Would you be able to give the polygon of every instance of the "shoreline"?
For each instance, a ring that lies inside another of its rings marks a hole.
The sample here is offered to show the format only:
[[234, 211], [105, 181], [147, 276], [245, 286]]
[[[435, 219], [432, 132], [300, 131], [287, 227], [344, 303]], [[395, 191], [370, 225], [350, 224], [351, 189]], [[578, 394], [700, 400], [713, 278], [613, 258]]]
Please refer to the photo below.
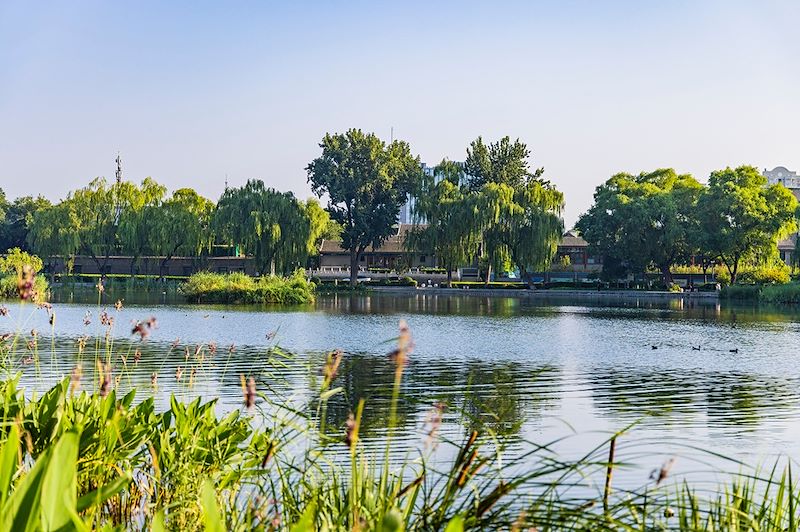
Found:
[[695, 300], [719, 300], [719, 292], [678, 292], [656, 291], [618, 290], [603, 290], [569, 289], [547, 290], [472, 288], [468, 289], [439, 287], [435, 288], [405, 287], [376, 287], [369, 287], [368, 292], [385, 294], [408, 295], [436, 295], [459, 296], [487, 297], [510, 297], [524, 299], [562, 298], [595, 299], [599, 298], [622, 299], [639, 299], [644, 298], [666, 300], [688, 299]]

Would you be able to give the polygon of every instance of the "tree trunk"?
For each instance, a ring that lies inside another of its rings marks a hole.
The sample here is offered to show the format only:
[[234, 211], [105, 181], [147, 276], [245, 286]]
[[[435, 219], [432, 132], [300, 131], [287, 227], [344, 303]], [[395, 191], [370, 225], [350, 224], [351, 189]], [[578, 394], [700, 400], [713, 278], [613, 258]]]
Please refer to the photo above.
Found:
[[734, 285], [736, 283], [737, 279], [739, 261], [739, 257], [734, 257], [733, 270], [732, 268], [731, 275], [731, 285]]
[[452, 268], [449, 266], [447, 266], [447, 278], [446, 282], [448, 288], [452, 288]]
[[487, 266], [486, 274], [486, 278], [484, 282], [484, 287], [488, 288], [491, 276], [492, 268], [491, 262], [489, 262]]
[[662, 279], [667, 288], [673, 283], [673, 278], [671, 273], [669, 263], [661, 266]]
[[355, 288], [357, 284], [358, 268], [358, 256], [359, 254], [357, 249], [350, 249], [350, 286]]
[[530, 281], [530, 276], [527, 271], [527, 270], [524, 266], [520, 266], [520, 276], [522, 281], [526, 284], [529, 289], [533, 287]]

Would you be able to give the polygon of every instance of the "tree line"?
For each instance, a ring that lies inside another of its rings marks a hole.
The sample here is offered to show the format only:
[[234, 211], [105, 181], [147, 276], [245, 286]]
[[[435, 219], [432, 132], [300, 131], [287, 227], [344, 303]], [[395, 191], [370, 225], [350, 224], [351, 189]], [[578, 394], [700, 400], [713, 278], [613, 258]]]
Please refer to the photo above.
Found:
[[[349, 255], [351, 283], [356, 284], [359, 258], [369, 246], [377, 248], [396, 231], [399, 210], [409, 196], [415, 197], [414, 216], [425, 224], [416, 225], [406, 241], [407, 248], [434, 255], [448, 273], [466, 264], [478, 264], [487, 282], [492, 272], [518, 270], [523, 280], [530, 282], [530, 273], [549, 267], [563, 232], [563, 195], [544, 176], [544, 170], [530, 168], [530, 151], [525, 143], [506, 137], [488, 144], [480, 136], [467, 147], [464, 163], [443, 160], [429, 175], [406, 141], [394, 140], [388, 143], [371, 133], [352, 128], [344, 133], [326, 134], [319, 145], [321, 153], [305, 167], [313, 193], [327, 202], [324, 208], [317, 199], [300, 200], [291, 193], [268, 188], [261, 180], [250, 180], [241, 187], [227, 188], [215, 203], [187, 187], [168, 194], [165, 187], [148, 177], [138, 185], [127, 181], [110, 183], [100, 177], [54, 204], [43, 198], [24, 197], [9, 202], [0, 191], [0, 249], [21, 247], [44, 257], [89, 255], [103, 272], [111, 255], [131, 255], [133, 275], [142, 256], [161, 256], [161, 272], [175, 256], [200, 256], [210, 253], [213, 245], [228, 245], [255, 259], [258, 272], [286, 274], [308, 265], [323, 238], [338, 240]], [[615, 279], [656, 268], [670, 285], [673, 265], [694, 262], [705, 268], [717, 263], [725, 265], [734, 283], [742, 264], [775, 259], [777, 240], [796, 229], [797, 199], [782, 185], [767, 186], [766, 179], [752, 166], [712, 172], [707, 186], [690, 176], [667, 168], [637, 175], [618, 173], [596, 188], [593, 207], [579, 218], [576, 228], [589, 243], [591, 252], [603, 256], [605, 276]]]
[[70, 193], [65, 199], [54, 204], [42, 198], [20, 198], [10, 203], [0, 194], [0, 249], [20, 247], [43, 257], [61, 256], [68, 260], [76, 255], [86, 255], [94, 260], [99, 271], [105, 271], [110, 257], [114, 255], [131, 256], [131, 275], [136, 274], [143, 256], [160, 256], [160, 272], [164, 271], [175, 256], [199, 256], [210, 254], [215, 243], [239, 248], [241, 252], [253, 256], [260, 273], [289, 273], [299, 267], [304, 267], [309, 257], [315, 253], [320, 239], [326, 236], [335, 237], [337, 229], [317, 200], [300, 201], [291, 194], [267, 188], [261, 180], [250, 180], [242, 187], [226, 189], [216, 204], [190, 188], [181, 188], [168, 195], [165, 187], [148, 177], [139, 184], [125, 181], [110, 183], [99, 177], [86, 186]]
[[793, 194], [781, 184], [768, 186], [767, 179], [753, 166], [742, 166], [712, 172], [706, 186], [688, 174], [679, 174], [672, 169], [661, 169], [636, 175], [618, 173], [596, 188], [593, 206], [581, 216], [576, 226], [593, 251], [603, 257], [603, 272], [606, 277], [616, 279], [653, 268], [660, 271], [665, 285], [672, 284], [672, 266], [694, 263], [705, 270], [716, 263], [722, 265], [729, 274], [731, 284], [736, 282], [743, 265], [763, 265], [778, 264], [777, 242], [797, 229], [798, 203]]

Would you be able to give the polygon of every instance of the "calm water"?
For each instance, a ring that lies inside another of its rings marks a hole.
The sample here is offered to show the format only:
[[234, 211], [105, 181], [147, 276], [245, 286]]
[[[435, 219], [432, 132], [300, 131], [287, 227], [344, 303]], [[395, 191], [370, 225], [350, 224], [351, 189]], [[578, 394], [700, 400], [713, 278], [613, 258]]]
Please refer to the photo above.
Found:
[[[331, 401], [328, 423], [332, 431], [341, 431], [348, 414], [362, 397], [367, 399], [362, 434], [379, 442], [386, 419], [393, 368], [385, 353], [392, 349], [400, 318], [408, 321], [417, 344], [406, 372], [399, 414], [403, 437], [398, 445], [410, 451], [424, 445], [426, 419], [437, 401], [448, 403], [442, 434], [456, 439], [473, 427], [496, 433], [514, 448], [523, 449], [525, 440], [543, 442], [572, 434], [558, 446], [562, 453], [576, 456], [602, 441], [610, 433], [636, 423], [623, 440], [619, 458], [638, 464], [630, 474], [641, 480], [669, 454], [680, 454], [676, 472], [697, 471], [699, 460], [716, 462], [686, 445], [694, 445], [760, 464], [783, 455], [800, 459], [800, 327], [797, 314], [787, 310], [744, 308], [709, 302], [687, 304], [647, 301], [565, 303], [561, 301], [532, 302], [508, 298], [417, 296], [324, 296], [312, 307], [290, 309], [199, 306], [134, 303], [136, 296], [108, 292], [102, 305], [79, 303], [81, 296], [67, 293], [56, 294], [54, 338], [45, 311], [9, 304], [10, 316], [0, 318], [0, 332], [38, 330], [39, 364], [23, 364], [27, 346], [17, 347], [14, 368], [21, 371], [27, 388], [44, 389], [75, 366], [77, 339], [88, 334], [85, 359], [93, 360], [96, 337], [105, 334], [98, 315], [104, 308], [114, 317], [115, 367], [122, 388], [138, 387], [144, 395], [155, 393], [162, 406], [171, 392], [183, 397], [220, 398], [220, 412], [241, 407], [240, 374], [257, 375], [262, 389], [267, 386], [300, 405], [312, 399], [326, 351], [339, 348], [346, 353], [337, 383], [345, 391]], [[144, 343], [130, 335], [130, 322], [152, 316], [158, 318], [158, 327]], [[269, 348], [278, 345], [293, 355], [280, 369], [270, 363]], [[201, 363], [193, 357], [198, 345], [216, 344], [218, 352]], [[121, 313], [112, 308], [117, 296], [127, 299]], [[159, 374], [157, 391], [150, 386], [152, 372]], [[132, 364], [133, 351], [142, 350], [141, 362]], [[185, 371], [179, 382], [175, 375], [179, 365]], [[127, 370], [119, 355], [128, 353]]]

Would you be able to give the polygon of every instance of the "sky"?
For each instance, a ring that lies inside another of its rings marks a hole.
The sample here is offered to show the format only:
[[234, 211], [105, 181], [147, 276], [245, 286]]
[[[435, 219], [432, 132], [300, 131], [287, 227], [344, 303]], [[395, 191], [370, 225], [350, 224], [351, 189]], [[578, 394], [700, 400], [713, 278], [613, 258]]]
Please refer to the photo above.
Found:
[[800, 1], [670, 1], [380, 2], [206, 2], [0, 1], [0, 186], [9, 197], [39, 193], [55, 201], [99, 175], [113, 179], [117, 152], [123, 157], [125, 178], [138, 181], [149, 175], [173, 189], [190, 186], [216, 200], [226, 184], [237, 187], [251, 177], [304, 198], [311, 195], [304, 166], [320, 153], [319, 142], [326, 132], [341, 132], [353, 127], [408, 141], [422, 161], [463, 160], [469, 142], [480, 135], [490, 141], [508, 135], [529, 144], [532, 167], [539, 168], [566, 195], [565, 221], [568, 227], [591, 205], [594, 188], [616, 172], [636, 173], [669, 166], [705, 181], [712, 170], [747, 163], [766, 169], [781, 165], [800, 171]]

